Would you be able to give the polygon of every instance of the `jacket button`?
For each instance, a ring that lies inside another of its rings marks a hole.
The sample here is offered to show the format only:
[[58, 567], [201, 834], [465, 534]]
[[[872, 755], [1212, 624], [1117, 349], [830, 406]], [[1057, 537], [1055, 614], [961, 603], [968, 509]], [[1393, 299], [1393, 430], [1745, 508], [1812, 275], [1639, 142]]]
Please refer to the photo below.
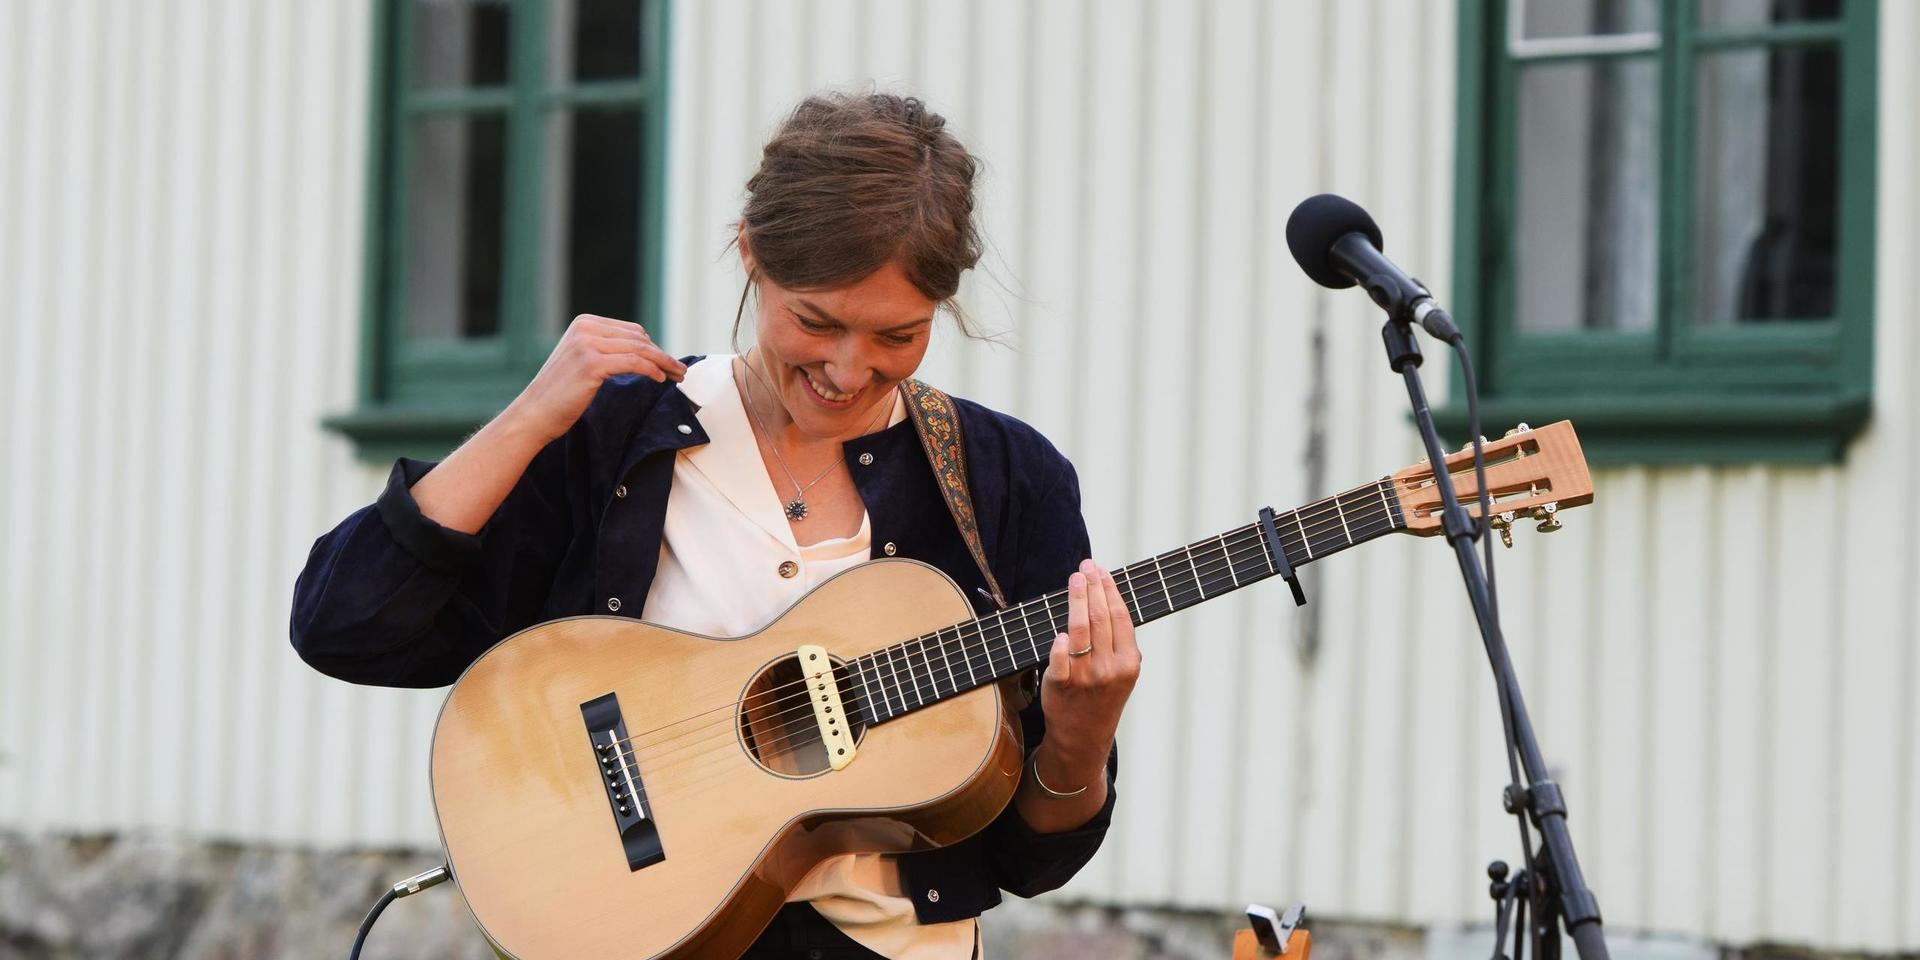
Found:
[[861, 465], [871, 465], [874, 461], [874, 457], [871, 452], [861, 453], [858, 460]]
[[676, 429], [683, 435], [689, 435], [693, 432], [691, 426], [686, 424], [679, 424]]
[[614, 496], [618, 499], [624, 499], [627, 495], [627, 488], [623, 485], [617, 485], [614, 491]]
[[783, 578], [792, 578], [797, 575], [798, 565], [794, 561], [788, 560], [781, 563], [777, 569], [778, 574]]
[[621, 600], [617, 597], [609, 597], [606, 603], [608, 611], [616, 612], [620, 610], [622, 605]]
[[937, 903], [940, 898], [940, 892], [936, 889], [928, 889], [926, 896], [929, 902]]
[[886, 556], [893, 556], [896, 554], [897, 550], [896, 544], [892, 542], [887, 542], [882, 549]]

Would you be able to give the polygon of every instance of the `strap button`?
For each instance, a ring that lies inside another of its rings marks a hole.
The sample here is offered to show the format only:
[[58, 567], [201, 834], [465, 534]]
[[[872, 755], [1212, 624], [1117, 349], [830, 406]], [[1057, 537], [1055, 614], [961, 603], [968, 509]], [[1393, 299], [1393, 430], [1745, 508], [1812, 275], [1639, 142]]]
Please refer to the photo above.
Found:
[[859, 463], [864, 466], [871, 465], [874, 461], [874, 455], [870, 452], [861, 453], [858, 459]]

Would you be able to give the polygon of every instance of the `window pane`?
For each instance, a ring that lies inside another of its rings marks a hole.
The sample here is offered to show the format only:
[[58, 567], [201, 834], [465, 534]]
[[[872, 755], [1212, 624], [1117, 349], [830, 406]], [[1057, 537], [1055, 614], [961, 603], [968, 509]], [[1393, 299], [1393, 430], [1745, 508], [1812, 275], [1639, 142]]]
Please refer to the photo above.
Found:
[[642, 0], [553, 0], [549, 56], [551, 81], [556, 84], [593, 80], [637, 78], [641, 71]]
[[1840, 102], [1840, 64], [1837, 50], [1829, 46], [1750, 49], [1700, 55], [1696, 74], [1694, 238], [1695, 322], [1713, 326], [1772, 319], [1819, 319], [1831, 316], [1835, 306]]
[[1526, 332], [1563, 332], [1579, 330], [1645, 330], [1652, 326], [1656, 308], [1658, 155], [1657, 63], [1638, 58], [1530, 64], [1519, 72], [1517, 148], [1519, 174], [1515, 236], [1515, 326]]
[[558, 110], [549, 115], [545, 143], [548, 178], [541, 207], [546, 213], [541, 236], [542, 323], [554, 337], [575, 314], [589, 313], [639, 322], [637, 291], [641, 227], [642, 111], [637, 108]]
[[1520, 0], [1522, 37], [1532, 39], [1647, 32], [1657, 32], [1659, 25], [1659, 0]]
[[486, 337], [499, 333], [505, 154], [505, 118], [491, 115], [429, 117], [415, 120], [410, 124], [405, 192], [405, 329], [411, 338], [438, 339]]
[[411, 59], [414, 86], [421, 89], [502, 85], [508, 80], [510, 9], [507, 0], [413, 0], [411, 7]]
[[1837, 20], [1842, 14], [1842, 0], [1698, 0], [1700, 24], [1710, 27], [1742, 27], [1810, 20]]

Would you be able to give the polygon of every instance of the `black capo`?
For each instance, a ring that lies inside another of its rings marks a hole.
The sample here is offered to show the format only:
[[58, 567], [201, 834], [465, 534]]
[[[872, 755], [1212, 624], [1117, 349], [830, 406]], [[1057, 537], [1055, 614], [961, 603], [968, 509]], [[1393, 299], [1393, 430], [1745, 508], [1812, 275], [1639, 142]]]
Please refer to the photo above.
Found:
[[1304, 606], [1307, 601], [1296, 574], [1292, 568], [1279, 538], [1275, 524], [1276, 515], [1272, 507], [1262, 507], [1259, 512], [1259, 521], [1269, 547], [1276, 574], [1285, 580], [1289, 587], [1297, 606]]

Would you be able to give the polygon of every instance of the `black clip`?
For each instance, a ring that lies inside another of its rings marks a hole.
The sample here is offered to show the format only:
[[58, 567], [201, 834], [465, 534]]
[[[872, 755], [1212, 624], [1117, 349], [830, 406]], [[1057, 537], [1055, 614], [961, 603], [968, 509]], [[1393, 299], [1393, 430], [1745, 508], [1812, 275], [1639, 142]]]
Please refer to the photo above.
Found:
[[1279, 537], [1275, 523], [1275, 513], [1271, 507], [1263, 507], [1259, 512], [1259, 523], [1263, 530], [1270, 551], [1276, 574], [1285, 580], [1291, 590], [1296, 606], [1304, 606], [1307, 601], [1296, 574], [1291, 566]]

